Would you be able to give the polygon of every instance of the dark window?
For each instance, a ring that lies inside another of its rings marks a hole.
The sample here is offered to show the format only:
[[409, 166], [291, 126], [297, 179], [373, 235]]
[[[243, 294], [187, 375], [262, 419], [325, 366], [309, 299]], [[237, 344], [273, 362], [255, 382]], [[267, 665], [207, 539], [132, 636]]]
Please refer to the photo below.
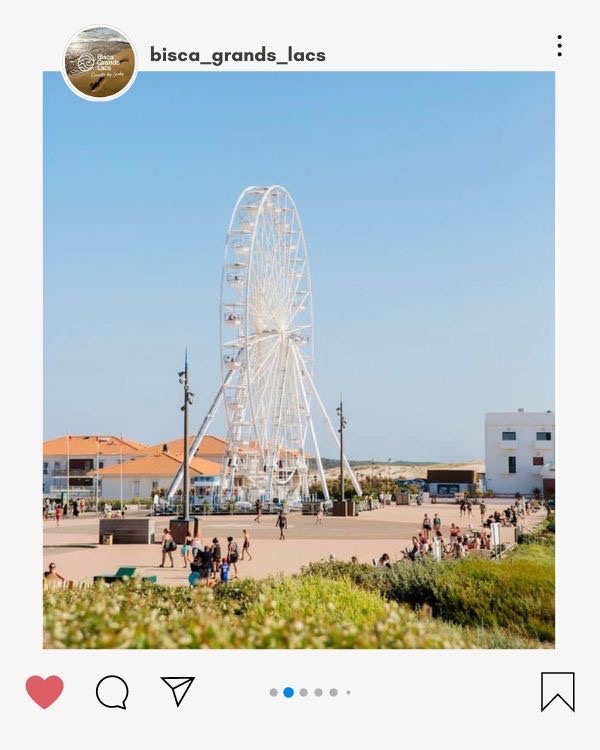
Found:
[[536, 466], [543, 466], [544, 464], [544, 460], [543, 456], [537, 456], [533, 457], [533, 465]]
[[104, 461], [99, 461], [99, 465], [98, 463], [99, 469], [105, 468], [104, 467]]
[[516, 440], [516, 432], [512, 431], [506, 431], [502, 432], [502, 440]]
[[536, 432], [536, 440], [541, 441], [549, 441], [553, 438], [550, 432]]
[[516, 456], [509, 456], [508, 459], [508, 473], [512, 474], [516, 473]]
[[438, 484], [437, 491], [437, 495], [450, 495], [455, 494], [459, 492], [459, 484]]
[[43, 474], [46, 475], [48, 474], [48, 462], [44, 462], [43, 465]]

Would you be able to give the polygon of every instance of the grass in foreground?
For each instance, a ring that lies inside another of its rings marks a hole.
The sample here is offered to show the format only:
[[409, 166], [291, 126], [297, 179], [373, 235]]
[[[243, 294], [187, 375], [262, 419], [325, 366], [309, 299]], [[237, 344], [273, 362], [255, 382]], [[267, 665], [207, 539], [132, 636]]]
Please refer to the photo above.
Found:
[[554, 639], [554, 534], [547, 524], [541, 531], [526, 538], [514, 553], [499, 561], [476, 559], [452, 562], [400, 564], [388, 570], [334, 561], [309, 565], [300, 575], [261, 581], [242, 579], [211, 589], [158, 586], [132, 580], [123, 584], [99, 585], [85, 589], [58, 589], [44, 592], [44, 644], [46, 648], [253, 648], [532, 648], [551, 647]]

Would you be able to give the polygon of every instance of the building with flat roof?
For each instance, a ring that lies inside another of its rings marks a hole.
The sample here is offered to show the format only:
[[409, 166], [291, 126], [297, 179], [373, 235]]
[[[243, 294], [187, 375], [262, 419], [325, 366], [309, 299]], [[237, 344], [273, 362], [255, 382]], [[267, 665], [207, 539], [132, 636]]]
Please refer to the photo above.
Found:
[[544, 478], [548, 471], [550, 465], [554, 466], [555, 456], [555, 415], [553, 411], [539, 412], [526, 412], [523, 408], [515, 412], [486, 413], [485, 418], [485, 445], [486, 489], [497, 494], [513, 495], [517, 493], [531, 495], [536, 488], [543, 494], [544, 488]]

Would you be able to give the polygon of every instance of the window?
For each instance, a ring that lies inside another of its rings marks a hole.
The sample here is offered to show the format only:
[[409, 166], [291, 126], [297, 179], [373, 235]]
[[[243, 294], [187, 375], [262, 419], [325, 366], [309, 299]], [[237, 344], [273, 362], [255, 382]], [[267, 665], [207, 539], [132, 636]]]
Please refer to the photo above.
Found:
[[438, 484], [437, 491], [437, 495], [451, 495], [455, 494], [459, 492], [459, 484]]
[[105, 468], [104, 467], [104, 462], [105, 461], [101, 460], [99, 462], [99, 469]]
[[544, 464], [544, 460], [543, 456], [534, 456], [533, 459], [533, 465], [536, 466], [543, 466]]
[[135, 480], [134, 482], [133, 480], [133, 496], [135, 497], [139, 497], [140, 491], [140, 482], [139, 480]]
[[58, 461], [54, 461], [54, 472], [57, 472], [60, 468], [60, 462]]
[[152, 481], [152, 490], [154, 491], [158, 489], [158, 481]]
[[508, 473], [512, 474], [516, 473], [516, 456], [509, 456], [508, 459]]
[[516, 432], [512, 431], [503, 431], [502, 434], [502, 439], [503, 441], [510, 440], [516, 440]]
[[48, 474], [48, 466], [49, 466], [48, 462], [43, 462], [43, 474], [46, 475]]
[[536, 432], [536, 440], [539, 441], [549, 441], [553, 438], [550, 432]]

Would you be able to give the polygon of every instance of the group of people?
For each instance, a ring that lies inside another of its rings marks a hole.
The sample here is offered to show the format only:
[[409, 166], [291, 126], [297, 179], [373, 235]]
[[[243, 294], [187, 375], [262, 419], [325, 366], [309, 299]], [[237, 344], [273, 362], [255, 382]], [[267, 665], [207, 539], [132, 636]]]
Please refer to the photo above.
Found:
[[[192, 574], [197, 574], [208, 585], [210, 580], [216, 581], [218, 577], [225, 582], [229, 579], [229, 571], [233, 568], [234, 577], [238, 576], [237, 562], [253, 559], [250, 550], [250, 536], [247, 530], [243, 529], [243, 536], [241, 554], [238, 544], [231, 535], [227, 537], [227, 546], [225, 554], [218, 538], [214, 537], [211, 543], [203, 545], [199, 537], [187, 534], [184, 541], [179, 550], [185, 570], [189, 567]], [[174, 566], [173, 553], [177, 551], [178, 547], [169, 529], [165, 527], [161, 539], [162, 560], [159, 567], [165, 567], [165, 563], [168, 558], [172, 569]]]
[[73, 498], [68, 501], [56, 501], [47, 497], [43, 499], [43, 519], [47, 520], [53, 516], [58, 527], [62, 518], [70, 516], [76, 518], [82, 513], [86, 511], [88, 507], [87, 501], [83, 498]]

